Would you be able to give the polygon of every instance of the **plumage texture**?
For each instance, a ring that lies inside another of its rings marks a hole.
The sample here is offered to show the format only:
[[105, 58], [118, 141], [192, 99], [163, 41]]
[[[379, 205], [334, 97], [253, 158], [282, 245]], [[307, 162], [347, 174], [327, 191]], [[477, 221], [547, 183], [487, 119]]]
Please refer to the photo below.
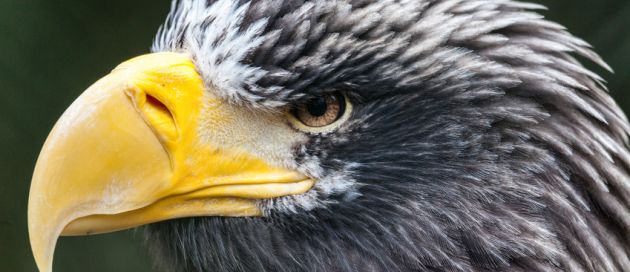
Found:
[[576, 55], [608, 68], [585, 42], [569, 34], [562, 26], [544, 19], [534, 11], [542, 6], [509, 0], [418, 0], [402, 1], [346, 0], [330, 1], [214, 0], [175, 1], [172, 13], [156, 39], [154, 51], [189, 52], [208, 85], [216, 88], [227, 101], [260, 110], [270, 110], [302, 101], [314, 95], [340, 90], [346, 92], [355, 105], [352, 118], [333, 133], [310, 136], [308, 143], [295, 147], [295, 167], [320, 181], [312, 191], [304, 195], [260, 202], [264, 218], [190, 218], [156, 224], [148, 228], [148, 239], [164, 271], [630, 271], [630, 154], [628, 150], [629, 125], [625, 116], [608, 94], [601, 78], [578, 63]]

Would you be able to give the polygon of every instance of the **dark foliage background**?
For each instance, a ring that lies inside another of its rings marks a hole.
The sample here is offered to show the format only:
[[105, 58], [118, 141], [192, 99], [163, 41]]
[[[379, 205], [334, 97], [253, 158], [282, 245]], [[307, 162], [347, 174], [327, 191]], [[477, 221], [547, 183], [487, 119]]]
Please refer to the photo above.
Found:
[[[36, 271], [30, 250], [26, 222], [26, 211], [30, 177], [39, 151], [50, 129], [67, 106], [87, 87], [122, 61], [147, 52], [155, 32], [167, 13], [170, 0], [56, 0], [0, 0], [0, 271]], [[537, 0], [550, 8], [544, 15], [567, 26], [571, 32], [593, 44], [597, 50], [616, 71], [614, 75], [593, 67], [608, 80], [612, 94], [626, 111], [630, 111], [630, 93], [626, 90], [630, 85], [630, 0]], [[142, 248], [140, 231], [131, 231], [91, 237], [62, 238], [58, 244], [55, 260], [55, 271], [150, 271], [150, 262]]]

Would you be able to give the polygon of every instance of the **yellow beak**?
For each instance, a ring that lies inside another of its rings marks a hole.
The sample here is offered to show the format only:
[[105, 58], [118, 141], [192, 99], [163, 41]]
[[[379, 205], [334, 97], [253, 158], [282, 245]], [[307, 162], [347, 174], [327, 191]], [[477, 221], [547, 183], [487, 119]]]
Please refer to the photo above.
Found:
[[271, 165], [235, 145], [219, 146], [207, 143], [206, 138], [212, 138], [213, 131], [200, 130], [199, 119], [211, 120], [211, 129], [218, 131], [227, 130], [239, 116], [232, 110], [234, 106], [224, 103], [205, 87], [194, 65], [186, 55], [171, 53], [158, 53], [144, 56], [125, 62], [82, 94], [62, 116], [50, 134], [37, 161], [30, 190], [28, 213], [29, 232], [32, 249], [40, 271], [51, 271], [55, 245], [59, 235], [83, 235], [121, 230], [168, 219], [196, 216], [258, 216], [262, 214], [257, 205], [257, 200], [304, 193], [312, 187], [314, 181], [298, 173]]

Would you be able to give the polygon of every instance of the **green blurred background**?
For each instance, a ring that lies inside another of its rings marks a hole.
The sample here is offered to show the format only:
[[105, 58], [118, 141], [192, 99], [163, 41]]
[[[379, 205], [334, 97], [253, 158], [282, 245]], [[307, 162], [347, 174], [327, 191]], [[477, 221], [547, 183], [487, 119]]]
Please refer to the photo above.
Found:
[[[148, 51], [154, 34], [166, 16], [171, 0], [55, 0], [0, 0], [0, 272], [36, 271], [30, 251], [26, 222], [26, 210], [30, 177], [39, 151], [50, 129], [67, 106], [86, 88], [122, 61]], [[549, 11], [543, 12], [546, 16], [567, 26], [571, 32], [593, 44], [596, 49], [615, 70], [615, 75], [607, 73], [596, 67], [592, 67], [607, 79], [613, 95], [626, 111], [630, 111], [630, 92], [626, 90], [630, 85], [630, 0], [538, 0], [549, 7]], [[55, 271], [132, 271], [151, 271], [150, 262], [142, 247], [142, 232], [133, 230], [115, 234], [87, 237], [61, 239], [56, 250]]]

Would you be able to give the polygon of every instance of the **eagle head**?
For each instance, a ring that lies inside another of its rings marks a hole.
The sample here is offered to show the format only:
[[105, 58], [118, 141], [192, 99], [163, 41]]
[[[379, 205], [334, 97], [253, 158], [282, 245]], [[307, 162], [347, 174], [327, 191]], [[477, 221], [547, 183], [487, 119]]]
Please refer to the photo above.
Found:
[[57, 236], [99, 233], [146, 225], [147, 241], [159, 267], [167, 271], [628, 271], [630, 247], [630, 154], [627, 149], [630, 127], [624, 114], [608, 94], [601, 78], [581, 65], [578, 56], [610, 69], [586, 43], [537, 13], [542, 6], [510, 0], [394, 0], [282, 1], [189, 0], [173, 2], [171, 11], [154, 42], [153, 53], [127, 61], [87, 90], [62, 116], [45, 144], [36, 167], [29, 202], [29, 228], [34, 254], [41, 270], [50, 271]]

